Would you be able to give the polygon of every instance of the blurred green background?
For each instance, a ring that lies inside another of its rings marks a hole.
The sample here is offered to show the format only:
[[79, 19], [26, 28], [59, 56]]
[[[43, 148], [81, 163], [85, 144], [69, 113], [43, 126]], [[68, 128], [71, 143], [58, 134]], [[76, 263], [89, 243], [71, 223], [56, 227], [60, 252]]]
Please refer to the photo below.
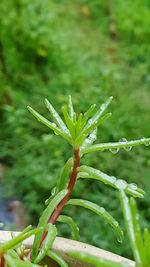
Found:
[[[133, 139], [150, 136], [150, 122], [149, 118], [150, 108], [150, 0], [125, 1], [119, 0], [78, 0], [74, 1], [64, 0], [0, 0], [0, 123], [1, 127], [0, 134], [0, 159], [7, 166], [3, 183], [5, 198], [15, 197], [23, 201], [33, 224], [37, 224], [37, 219], [44, 206], [44, 200], [50, 195], [50, 190], [55, 184], [64, 163], [72, 152], [67, 144], [35, 120], [25, 107], [29, 104], [48, 118], [49, 115], [43, 103], [46, 96], [61, 113], [61, 106], [67, 99], [68, 94], [72, 95], [74, 105], [77, 112], [84, 111], [93, 103], [101, 104], [108, 96], [113, 95], [115, 99], [109, 109], [114, 114], [99, 130], [99, 142], [117, 141], [121, 138]], [[123, 178], [130, 182], [135, 182], [147, 192], [145, 199], [137, 201], [141, 214], [141, 226], [149, 226], [150, 216], [150, 148], [142, 146], [128, 152], [121, 150], [118, 154], [114, 155], [109, 152], [98, 152], [84, 157], [83, 162], [119, 178]], [[96, 216], [81, 208], [66, 208], [64, 212], [70, 213], [80, 226], [81, 240], [122, 255], [130, 257], [130, 249], [126, 236], [123, 244], [118, 243], [111, 228]], [[73, 197], [80, 197], [94, 201], [105, 208], [123, 224], [119, 200], [116, 192], [95, 181], [79, 181], [74, 191]], [[60, 235], [69, 236], [68, 228], [59, 225]]]

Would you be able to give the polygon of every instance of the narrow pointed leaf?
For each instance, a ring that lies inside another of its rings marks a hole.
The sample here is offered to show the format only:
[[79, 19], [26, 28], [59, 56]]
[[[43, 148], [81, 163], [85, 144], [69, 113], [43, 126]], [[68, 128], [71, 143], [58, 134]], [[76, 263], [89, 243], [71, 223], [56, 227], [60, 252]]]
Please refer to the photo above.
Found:
[[77, 137], [80, 133], [82, 128], [82, 121], [83, 115], [81, 112], [78, 117], [77, 123], [76, 126], [76, 135]]
[[75, 138], [75, 123], [73, 122], [72, 121], [69, 115], [67, 110], [67, 106], [63, 106], [62, 109], [62, 110], [66, 124], [69, 130], [72, 137], [73, 138]]
[[95, 112], [96, 104], [94, 104], [91, 106], [90, 107], [87, 111], [86, 113], [85, 111], [83, 118], [82, 123], [83, 127], [87, 122], [88, 119], [92, 116], [93, 116], [93, 114], [97, 112]]
[[83, 207], [92, 211], [101, 217], [111, 225], [115, 231], [118, 236], [118, 240], [121, 241], [122, 241], [123, 235], [123, 233], [119, 226], [118, 222], [102, 207], [99, 207], [98, 205], [86, 200], [78, 199], [73, 199], [69, 200], [67, 204], [75, 205]]
[[57, 185], [57, 191], [60, 191], [66, 188], [69, 180], [71, 171], [73, 164], [73, 160], [71, 157], [66, 163], [64, 166], [63, 170]]
[[97, 151], [101, 151], [113, 149], [126, 148], [134, 147], [140, 145], [142, 145], [143, 144], [148, 146], [150, 143], [150, 138], [142, 138], [138, 140], [136, 140], [123, 142], [123, 141], [111, 143], [105, 143], [93, 145], [87, 148], [84, 148], [82, 151], [82, 153], [89, 153]]
[[124, 189], [126, 193], [127, 193], [135, 197], [138, 197], [143, 198], [145, 193], [142, 189], [138, 188], [136, 184], [128, 184], [125, 180], [119, 179], [113, 176], [110, 176], [102, 172], [101, 171], [91, 167], [84, 165], [83, 165], [78, 168], [79, 173], [78, 174], [78, 178], [93, 179], [98, 180], [104, 183], [105, 184], [107, 184], [114, 188], [119, 189]]
[[142, 259], [142, 263], [144, 259], [144, 246], [142, 238], [140, 226], [139, 221], [139, 215], [137, 210], [136, 203], [134, 198], [130, 198], [129, 202], [130, 206], [131, 213], [132, 217], [133, 225], [135, 236], [137, 247], [140, 254], [140, 258]]
[[87, 147], [91, 145], [96, 139], [97, 135], [97, 129], [96, 127], [85, 140], [82, 145], [81, 150], [82, 152], [82, 149]]
[[113, 98], [113, 96], [109, 97], [109, 98], [106, 102], [102, 104], [97, 112], [93, 117], [92, 119], [92, 123], [96, 122], [102, 115], [105, 111], [111, 102]]
[[45, 101], [46, 106], [50, 112], [52, 117], [54, 121], [62, 131], [68, 132], [69, 135], [69, 132], [65, 124], [57, 112], [51, 104], [46, 98]]
[[69, 114], [72, 121], [74, 121], [74, 108], [73, 107], [71, 95], [69, 95], [68, 102]]
[[69, 265], [65, 262], [63, 258], [56, 253], [51, 250], [51, 251], [48, 252], [47, 255], [48, 256], [52, 259], [59, 264], [60, 267], [69, 267]]
[[102, 117], [101, 117], [96, 121], [92, 123], [93, 122], [89, 122], [89, 126], [87, 123], [87, 127], [86, 125], [85, 129], [83, 129], [82, 134], [88, 135], [87, 134], [91, 133], [92, 129], [93, 130], [101, 124], [112, 115], [112, 113], [108, 113], [106, 114]]
[[26, 239], [33, 235], [35, 235], [42, 230], [42, 227], [38, 227], [35, 229], [31, 230], [27, 232], [23, 232], [12, 239], [6, 243], [1, 246], [0, 247], [0, 254], [5, 252], [10, 249], [15, 247], [21, 243]]
[[33, 116], [37, 118], [37, 120], [41, 122], [52, 130], [55, 131], [53, 132], [61, 136], [65, 139], [69, 141], [70, 143], [70, 137], [68, 133], [66, 133], [57, 127], [56, 124], [52, 123], [45, 118], [37, 112], [32, 108], [29, 106], [27, 107], [29, 111], [33, 114]]
[[40, 267], [40, 265], [34, 264], [28, 261], [29, 260], [25, 261], [21, 260], [12, 258], [11, 256], [7, 255], [5, 257], [6, 263], [7, 263], [9, 267]]
[[101, 267], [101, 266], [104, 267], [130, 267], [129, 263], [124, 261], [124, 262], [120, 263], [122, 262], [118, 262], [114, 261], [116, 262], [107, 259], [101, 258], [100, 257], [91, 255], [87, 253], [76, 251], [71, 251], [73, 252], [69, 252], [68, 254], [73, 257], [77, 259], [90, 264], [90, 266]]
[[34, 261], [37, 256], [38, 251], [40, 244], [41, 239], [43, 234], [45, 230], [45, 228], [48, 222], [48, 220], [57, 206], [60, 202], [65, 196], [67, 194], [68, 190], [62, 190], [55, 196], [46, 208], [43, 213], [39, 220], [38, 227], [43, 227], [41, 231], [36, 235], [34, 240], [32, 252], [32, 260]]
[[46, 255], [49, 250], [51, 250], [52, 246], [57, 234], [57, 230], [55, 225], [49, 224], [47, 226], [47, 230], [48, 232], [46, 237], [42, 245], [42, 247], [40, 247], [40, 250], [37, 256], [34, 261], [34, 263], [39, 263]]
[[78, 227], [72, 218], [68, 216], [64, 215], [60, 215], [57, 221], [60, 222], [68, 224], [71, 230], [71, 233], [74, 240], [79, 240], [80, 238], [79, 233], [79, 229]]
[[137, 246], [135, 233], [134, 231], [134, 227], [132, 215], [130, 206], [128, 197], [126, 195], [124, 191], [125, 190], [120, 190], [120, 197], [123, 211], [126, 227], [128, 234], [130, 242], [130, 243], [132, 250], [136, 263], [138, 266], [142, 266], [142, 261], [140, 253]]
[[144, 231], [144, 249], [145, 257], [144, 261], [145, 265], [143, 266], [148, 266], [148, 265], [150, 261], [150, 234], [147, 228], [145, 228]]

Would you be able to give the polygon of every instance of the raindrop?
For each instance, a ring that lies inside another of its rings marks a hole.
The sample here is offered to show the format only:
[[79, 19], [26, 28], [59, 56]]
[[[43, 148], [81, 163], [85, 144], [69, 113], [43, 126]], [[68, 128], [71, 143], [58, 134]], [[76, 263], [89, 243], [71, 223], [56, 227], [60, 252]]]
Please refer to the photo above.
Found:
[[138, 187], [137, 186], [135, 183], [131, 183], [130, 185], [129, 183], [129, 188], [133, 190], [137, 190]]
[[89, 119], [88, 122], [89, 125], [93, 124], [92, 123], [92, 119]]
[[119, 148], [113, 148], [109, 149], [110, 151], [111, 152], [114, 154], [117, 154], [119, 152]]
[[87, 144], [91, 144], [91, 139], [86, 139], [85, 142]]
[[148, 142], [144, 143], [145, 146], [149, 146], [150, 145], [150, 141], [146, 141]]
[[106, 105], [104, 104], [102, 104], [100, 108], [101, 112], [102, 111], [104, 110]]
[[56, 186], [55, 188], [54, 186], [51, 191], [51, 195], [55, 195], [57, 190]]
[[[126, 138], [121, 138], [119, 141], [120, 144], [127, 144], [127, 142], [128, 142]], [[123, 148], [127, 151], [129, 151], [133, 148], [130, 146], [126, 147]]]
[[123, 179], [119, 179], [115, 182], [115, 186], [119, 189], [124, 189], [128, 186], [127, 185], [126, 181], [122, 180]]
[[124, 144], [127, 143], [127, 139], [125, 138], [121, 138], [119, 141], [120, 144]]
[[54, 131], [55, 136], [56, 135], [60, 135], [58, 133]]
[[50, 124], [54, 127], [56, 127], [56, 124], [54, 123], [52, 123]]
[[119, 224], [116, 220], [114, 223], [117, 228], [119, 225]]
[[130, 146], [128, 147], [123, 148], [128, 152], [133, 148]]
[[121, 243], [123, 242], [122, 238], [123, 237], [119, 236], [118, 235], [117, 240], [120, 244]]

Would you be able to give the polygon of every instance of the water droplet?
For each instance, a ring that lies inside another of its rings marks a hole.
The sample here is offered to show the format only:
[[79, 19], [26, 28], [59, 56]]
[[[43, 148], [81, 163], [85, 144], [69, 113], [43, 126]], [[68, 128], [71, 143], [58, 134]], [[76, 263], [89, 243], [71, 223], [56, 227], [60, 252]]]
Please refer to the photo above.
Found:
[[150, 145], [150, 141], [146, 141], [148, 142], [144, 143], [145, 146], [149, 146]]
[[92, 123], [92, 119], [89, 119], [88, 122], [89, 125], [93, 124]]
[[138, 187], [137, 186], [135, 183], [132, 183], [128, 185], [129, 188], [133, 190], [137, 190]]
[[121, 138], [119, 141], [120, 144], [124, 144], [127, 143], [127, 139], [125, 138]]
[[56, 135], [60, 135], [58, 133], [54, 131], [55, 136]]
[[[126, 138], [121, 138], [119, 141], [120, 144], [127, 144], [127, 142], [128, 142]], [[124, 150], [129, 151], [133, 148], [130, 146], [127, 147], [124, 147]]]
[[114, 224], [117, 228], [119, 225], [120, 224], [116, 221], [115, 220]]
[[122, 180], [123, 179], [119, 179], [115, 182], [115, 186], [119, 189], [124, 189], [128, 186], [127, 185], [126, 181]]
[[128, 147], [123, 148], [128, 152], [133, 148], [130, 146]]
[[117, 177], [111, 176], [110, 176], [113, 184], [114, 183], [115, 183], [117, 179], [115, 178]]
[[52, 187], [51, 194], [51, 195], [55, 195], [56, 194], [57, 188], [55, 186], [53, 189]]
[[104, 110], [106, 105], [104, 104], [102, 104], [100, 108], [101, 112], [102, 111]]
[[117, 154], [119, 152], [119, 148], [113, 148], [109, 149], [110, 151], [111, 152], [114, 154]]
[[145, 146], [149, 146], [150, 145], [150, 141], [147, 141], [146, 140], [146, 138], [144, 137], [142, 137], [141, 140], [142, 141], [146, 141], [146, 142], [144, 144]]
[[50, 124], [54, 127], [56, 127], [56, 124], [54, 123], [52, 123]]
[[121, 243], [123, 242], [122, 237], [120, 234], [117, 238], [118, 242]]

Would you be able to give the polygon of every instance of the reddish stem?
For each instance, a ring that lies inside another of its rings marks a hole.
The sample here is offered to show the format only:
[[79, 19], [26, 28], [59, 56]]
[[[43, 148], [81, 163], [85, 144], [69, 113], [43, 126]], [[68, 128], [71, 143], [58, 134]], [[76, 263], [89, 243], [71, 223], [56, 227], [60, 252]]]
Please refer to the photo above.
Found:
[[[67, 188], [68, 190], [67, 194], [66, 195], [61, 201], [58, 205], [50, 218], [49, 217], [48, 223], [54, 224], [62, 211], [65, 205], [70, 198], [71, 195], [76, 181], [77, 175], [77, 168], [79, 167], [80, 163], [80, 158], [79, 149], [74, 149], [74, 160], [73, 167], [69, 183]], [[42, 237], [40, 245], [42, 244], [47, 234], [47, 232], [44, 232], [43, 237]]]
[[0, 255], [0, 267], [5, 267], [5, 260], [3, 255]]

